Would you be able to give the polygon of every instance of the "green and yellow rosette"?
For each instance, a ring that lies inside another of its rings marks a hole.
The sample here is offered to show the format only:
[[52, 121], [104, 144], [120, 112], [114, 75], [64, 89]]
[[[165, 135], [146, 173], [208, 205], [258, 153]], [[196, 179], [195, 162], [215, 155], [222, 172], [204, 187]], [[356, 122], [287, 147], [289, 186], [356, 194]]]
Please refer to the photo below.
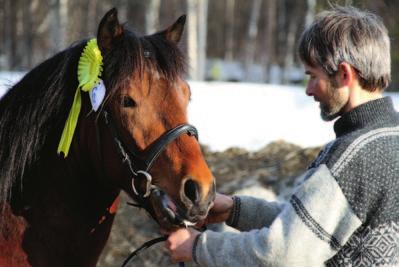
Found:
[[57, 152], [59, 155], [62, 151], [65, 158], [67, 157], [74, 133], [77, 123], [79, 115], [81, 108], [81, 94], [80, 90], [87, 92], [91, 91], [94, 87], [99, 81], [103, 68], [103, 59], [99, 48], [96, 39], [91, 39], [87, 44], [84, 49], [79, 60], [78, 67], [78, 78], [79, 84], [75, 94], [73, 103], [63, 130], [61, 138], [58, 147]]

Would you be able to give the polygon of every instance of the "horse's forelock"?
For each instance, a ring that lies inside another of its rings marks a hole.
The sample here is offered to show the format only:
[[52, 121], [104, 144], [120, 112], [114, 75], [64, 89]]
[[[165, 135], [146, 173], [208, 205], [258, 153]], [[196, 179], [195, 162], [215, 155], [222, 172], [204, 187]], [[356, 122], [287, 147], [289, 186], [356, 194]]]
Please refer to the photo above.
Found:
[[134, 75], [141, 74], [141, 78], [145, 69], [149, 69], [157, 72], [168, 80], [173, 81], [186, 73], [186, 63], [185, 58], [180, 50], [175, 44], [168, 41], [160, 34], [156, 34], [139, 37], [133, 32], [125, 28], [123, 38], [117, 43], [114, 49], [105, 56], [104, 61], [104, 79], [113, 95], [116, 90], [128, 84], [128, 82]]

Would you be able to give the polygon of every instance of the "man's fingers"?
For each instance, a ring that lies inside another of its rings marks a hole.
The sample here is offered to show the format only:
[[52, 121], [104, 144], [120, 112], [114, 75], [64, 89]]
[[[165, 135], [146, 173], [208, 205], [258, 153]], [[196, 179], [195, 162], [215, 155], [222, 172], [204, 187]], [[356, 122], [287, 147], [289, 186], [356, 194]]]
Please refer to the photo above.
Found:
[[165, 246], [170, 252], [171, 250], [171, 246], [172, 244], [170, 240], [168, 238], [165, 242]]
[[166, 241], [166, 245], [169, 251], [172, 252], [175, 250], [177, 246], [175, 241], [174, 240], [173, 236], [171, 237], [170, 235]]

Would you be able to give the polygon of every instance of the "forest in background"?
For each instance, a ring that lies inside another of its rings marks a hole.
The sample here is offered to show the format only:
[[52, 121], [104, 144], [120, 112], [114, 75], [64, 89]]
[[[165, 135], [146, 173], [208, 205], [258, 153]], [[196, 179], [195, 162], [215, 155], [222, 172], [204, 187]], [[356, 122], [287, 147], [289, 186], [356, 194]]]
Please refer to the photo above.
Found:
[[312, 21], [316, 13], [328, 7], [332, 3], [343, 5], [349, 4], [372, 11], [381, 16], [390, 32], [392, 50], [392, 83], [389, 90], [399, 90], [399, 77], [395, 74], [399, 69], [399, 26], [398, 19], [399, 6], [395, 0], [366, 0], [362, 1], [303, 0], [178, 0], [56, 0], [0, 0], [0, 70], [27, 71], [48, 57], [82, 39], [95, 36], [100, 18], [112, 7], [118, 8], [120, 21], [125, 23], [139, 34], [149, 34], [165, 28], [170, 25], [182, 14], [187, 14], [187, 25], [181, 46], [187, 55], [189, 68], [188, 78], [195, 80], [213, 80], [250, 81], [270, 83], [302, 83], [303, 75], [296, 53], [296, 43], [304, 27]]

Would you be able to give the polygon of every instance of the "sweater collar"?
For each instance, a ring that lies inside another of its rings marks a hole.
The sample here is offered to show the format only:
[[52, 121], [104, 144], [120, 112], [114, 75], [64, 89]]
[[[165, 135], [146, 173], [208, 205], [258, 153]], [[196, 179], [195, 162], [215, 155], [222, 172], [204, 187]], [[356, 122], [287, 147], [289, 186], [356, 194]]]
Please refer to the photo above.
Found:
[[373, 100], [365, 103], [342, 115], [334, 124], [334, 130], [337, 138], [343, 135], [358, 129], [364, 128], [369, 125], [376, 123], [393, 122], [397, 122], [399, 121], [397, 113], [393, 106], [392, 99], [389, 97], [386, 97]]

